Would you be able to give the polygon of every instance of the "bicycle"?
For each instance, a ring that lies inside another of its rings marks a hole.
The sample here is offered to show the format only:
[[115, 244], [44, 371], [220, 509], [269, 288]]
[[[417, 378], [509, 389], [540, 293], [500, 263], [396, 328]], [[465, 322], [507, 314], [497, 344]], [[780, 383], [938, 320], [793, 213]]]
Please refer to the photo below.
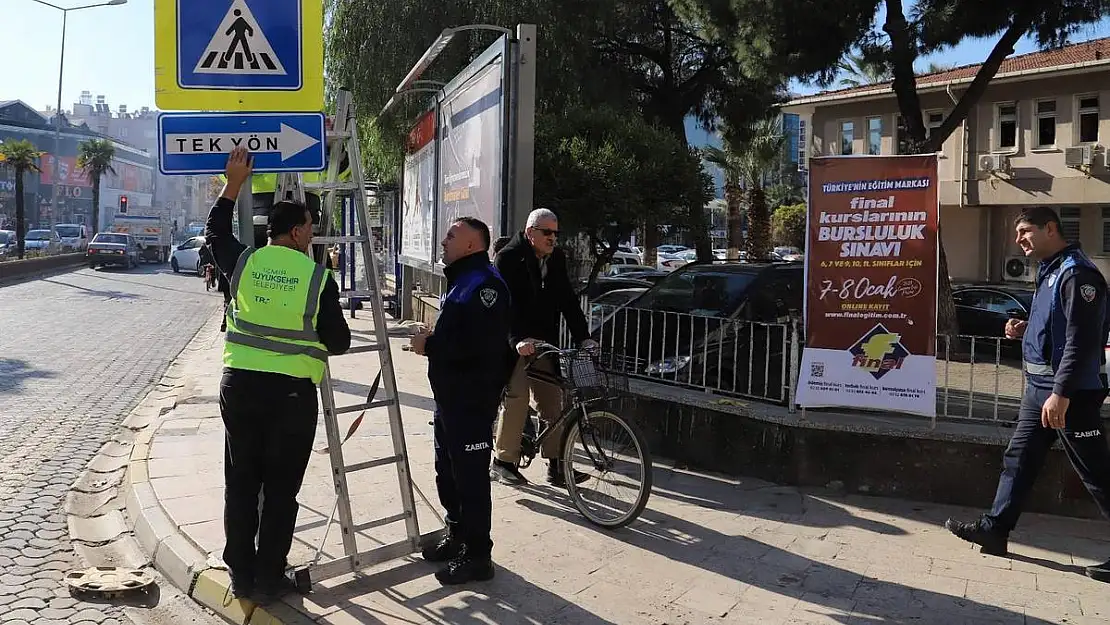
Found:
[[[536, 436], [529, 436], [527, 430], [523, 438], [519, 466], [526, 468], [537, 454], [547, 436], [555, 429], [564, 426], [561, 444], [564, 476], [571, 502], [590, 523], [610, 529], [620, 528], [634, 521], [643, 511], [650, 496], [652, 484], [652, 459], [643, 434], [635, 424], [607, 410], [589, 410], [590, 405], [620, 399], [614, 392], [628, 383], [624, 377], [610, 374], [601, 369], [597, 350], [561, 349], [547, 343], [536, 343], [536, 355], [526, 367], [526, 374], [531, 379], [559, 387], [563, 393], [563, 412], [553, 424], [536, 425]], [[610, 502], [601, 502], [588, 491], [590, 485], [632, 488], [635, 495], [630, 504], [622, 508]], [[559, 360], [555, 376], [533, 368], [540, 359], [554, 355]], [[626, 434], [629, 440], [622, 449], [605, 452], [602, 444], [612, 442], [617, 434]], [[587, 477], [582, 483], [575, 483], [576, 472], [585, 473]], [[613, 432], [606, 432], [606, 425], [614, 425]], [[530, 410], [528, 419], [537, 419]]]

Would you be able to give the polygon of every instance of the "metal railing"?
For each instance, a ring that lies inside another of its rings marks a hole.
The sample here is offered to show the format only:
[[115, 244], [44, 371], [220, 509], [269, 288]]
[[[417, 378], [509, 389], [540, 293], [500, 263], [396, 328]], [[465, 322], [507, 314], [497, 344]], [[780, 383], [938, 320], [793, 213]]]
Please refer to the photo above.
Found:
[[[582, 305], [592, 333], [602, 346], [602, 364], [616, 373], [724, 396], [740, 397], [786, 405], [792, 412], [803, 343], [799, 320], [785, 320], [781, 323], [764, 323], [672, 312], [646, 310], [629, 307], [591, 305], [582, 297]], [[937, 419], [1006, 423], [1015, 420], [1025, 385], [1021, 362], [1020, 341], [996, 337], [958, 336], [937, 336], [936, 343]], [[572, 343], [564, 325], [563, 345]], [[1104, 413], [1110, 418], [1110, 404], [1105, 404]]]

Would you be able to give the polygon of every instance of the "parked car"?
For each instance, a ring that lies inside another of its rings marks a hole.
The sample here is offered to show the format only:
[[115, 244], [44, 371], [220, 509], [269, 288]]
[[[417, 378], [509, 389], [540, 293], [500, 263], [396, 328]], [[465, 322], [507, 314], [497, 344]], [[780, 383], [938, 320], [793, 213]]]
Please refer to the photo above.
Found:
[[610, 291], [618, 289], [635, 288], [642, 288], [646, 289], [651, 287], [653, 283], [647, 280], [625, 276], [615, 277], [610, 277], [598, 276], [592, 285], [587, 285], [587, 280], [581, 280], [576, 287], [576, 292], [579, 296], [586, 295], [591, 302], [598, 297]]
[[80, 224], [57, 224], [54, 228], [55, 233], [59, 236], [62, 252], [84, 252], [88, 247], [89, 239], [87, 226]]
[[17, 252], [17, 243], [16, 232], [9, 230], [0, 230], [0, 257], [11, 256], [15, 255]]
[[670, 273], [654, 269], [646, 268], [642, 270], [630, 271], [622, 273], [621, 277], [633, 278], [635, 279], [648, 281], [652, 284], [658, 283], [661, 279], [666, 277]]
[[785, 360], [789, 351], [787, 321], [801, 313], [804, 285], [803, 267], [795, 264], [720, 261], [688, 265], [670, 274], [626, 306], [626, 314], [613, 315], [592, 333], [607, 352], [606, 357], [617, 370], [697, 387], [709, 387], [739, 394], [785, 400]]
[[614, 289], [601, 295], [589, 302], [588, 320], [590, 332], [597, 328], [620, 309], [646, 291], [646, 287]]
[[[1028, 320], [1034, 291], [1033, 287], [1016, 284], [966, 284], [953, 285], [953, 294], [959, 334], [965, 336], [986, 337], [991, 340], [976, 344], [976, 359], [993, 360], [995, 356], [995, 339], [999, 342], [1000, 358], [1010, 360], [1022, 359], [1021, 340], [1005, 338], [1004, 328], [1009, 318]], [[1110, 335], [1104, 347], [1110, 363]], [[960, 346], [966, 349], [970, 348], [970, 341], [962, 338]]]
[[200, 249], [205, 243], [205, 238], [202, 236], [197, 236], [189, 239], [175, 248], [171, 255], [170, 261], [172, 270], [177, 274], [183, 269], [195, 272], [199, 275], [200, 271]]
[[56, 252], [61, 246], [61, 241], [57, 234], [47, 229], [37, 229], [28, 231], [25, 237], [25, 251], [38, 251], [46, 253]]
[[102, 232], [97, 234], [89, 244], [86, 256], [89, 267], [93, 269], [102, 266], [121, 266], [128, 269], [138, 266], [140, 261], [140, 252], [137, 241], [132, 235], [125, 233]]
[[652, 267], [638, 264], [612, 264], [601, 275], [608, 277], [614, 277], [636, 272], [655, 271]]

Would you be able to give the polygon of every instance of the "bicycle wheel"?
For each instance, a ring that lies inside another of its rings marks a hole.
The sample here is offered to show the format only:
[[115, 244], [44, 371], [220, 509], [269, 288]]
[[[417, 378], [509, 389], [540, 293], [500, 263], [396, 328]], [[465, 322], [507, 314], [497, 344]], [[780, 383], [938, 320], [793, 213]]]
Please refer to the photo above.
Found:
[[[575, 419], [565, 431], [563, 445], [563, 467], [570, 497], [577, 509], [591, 522], [602, 527], [613, 529], [625, 526], [637, 518], [646, 506], [652, 488], [652, 460], [643, 435], [635, 425], [621, 417], [608, 411], [591, 411], [586, 416]], [[574, 478], [576, 472], [587, 476], [579, 485]]]

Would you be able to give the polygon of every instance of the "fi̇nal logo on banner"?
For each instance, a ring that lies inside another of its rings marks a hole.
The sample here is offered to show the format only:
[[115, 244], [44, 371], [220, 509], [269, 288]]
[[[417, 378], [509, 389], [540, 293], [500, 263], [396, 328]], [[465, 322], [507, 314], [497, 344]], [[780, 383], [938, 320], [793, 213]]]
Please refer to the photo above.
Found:
[[901, 369], [905, 358], [911, 354], [900, 342], [900, 335], [896, 333], [891, 333], [881, 324], [877, 324], [848, 350], [853, 356], [851, 366], [863, 369], [868, 372], [878, 381], [892, 370]]

